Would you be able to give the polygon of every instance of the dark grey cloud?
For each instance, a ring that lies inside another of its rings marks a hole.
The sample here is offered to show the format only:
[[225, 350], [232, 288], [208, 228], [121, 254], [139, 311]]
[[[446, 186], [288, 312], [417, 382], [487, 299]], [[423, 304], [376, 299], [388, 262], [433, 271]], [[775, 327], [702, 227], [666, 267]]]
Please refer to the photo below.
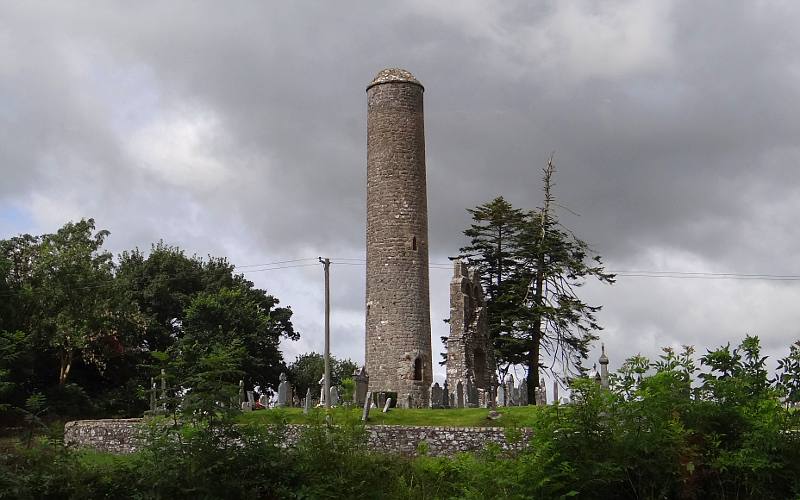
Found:
[[[0, 5], [0, 210], [23, 214], [29, 232], [51, 231], [69, 218], [92, 216], [111, 231], [114, 250], [146, 246], [162, 237], [200, 254], [222, 254], [243, 265], [322, 255], [349, 258], [364, 257], [365, 85], [383, 66], [404, 66], [425, 84], [431, 260], [438, 263], [457, 252], [468, 217], [464, 209], [502, 194], [524, 209], [538, 206], [540, 169], [551, 151], [557, 152], [557, 199], [580, 217], [563, 210], [561, 220], [594, 246], [614, 269], [659, 269], [798, 274], [796, 214], [800, 208], [797, 166], [800, 155], [798, 7], [783, 3], [609, 1], [605, 2], [506, 2], [498, 6], [470, 0], [450, 5], [419, 0], [377, 7], [373, 2], [259, 3], [29, 3]], [[798, 335], [793, 304], [800, 298], [793, 283], [624, 279], [614, 287], [588, 287], [587, 294], [605, 306], [602, 316], [610, 349], [620, 357], [674, 343], [708, 345], [751, 332], [760, 334], [775, 352]], [[288, 356], [321, 345], [321, 271], [313, 267], [254, 273], [250, 277], [293, 306], [305, 340], [287, 347]], [[355, 358], [363, 357], [363, 270], [355, 266], [334, 266], [336, 352]], [[448, 271], [432, 270], [433, 339], [446, 332]]]

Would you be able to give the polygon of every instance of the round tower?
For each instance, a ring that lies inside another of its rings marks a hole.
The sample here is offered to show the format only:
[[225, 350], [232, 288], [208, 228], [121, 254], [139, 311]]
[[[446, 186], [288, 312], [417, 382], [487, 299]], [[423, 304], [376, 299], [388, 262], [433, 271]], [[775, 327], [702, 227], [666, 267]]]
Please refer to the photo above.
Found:
[[429, 292], [427, 207], [423, 99], [424, 88], [410, 72], [399, 69], [384, 69], [367, 87], [368, 109], [367, 134], [367, 214], [366, 343], [366, 361], [370, 390], [397, 392], [398, 401], [418, 407], [428, 405], [428, 389], [432, 382], [432, 367]]

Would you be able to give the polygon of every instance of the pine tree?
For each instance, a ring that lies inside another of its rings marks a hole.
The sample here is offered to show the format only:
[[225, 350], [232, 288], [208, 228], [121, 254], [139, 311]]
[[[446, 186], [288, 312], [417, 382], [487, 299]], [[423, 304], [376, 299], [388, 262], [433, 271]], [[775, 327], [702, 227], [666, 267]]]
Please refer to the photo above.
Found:
[[609, 284], [614, 282], [614, 275], [605, 271], [600, 257], [593, 254], [587, 243], [562, 226], [555, 215], [552, 177], [556, 169], [552, 156], [543, 170], [543, 185], [544, 199], [541, 207], [533, 211], [523, 211], [515, 208], [501, 197], [469, 211], [473, 216], [473, 223], [464, 233], [470, 240], [470, 244], [460, 249], [461, 256], [481, 272], [487, 299], [489, 328], [499, 364], [526, 366], [529, 401], [535, 401], [534, 390], [539, 384], [539, 374], [544, 356], [568, 370], [573, 372], [587, 356], [591, 342], [598, 337], [593, 333], [601, 329], [595, 315], [601, 307], [586, 304], [576, 292], [590, 277]]

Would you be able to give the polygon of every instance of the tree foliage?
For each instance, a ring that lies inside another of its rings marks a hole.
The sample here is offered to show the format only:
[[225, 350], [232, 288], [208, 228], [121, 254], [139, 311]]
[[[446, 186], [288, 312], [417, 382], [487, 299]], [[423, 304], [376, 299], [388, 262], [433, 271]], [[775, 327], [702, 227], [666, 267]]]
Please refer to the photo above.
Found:
[[[310, 387], [313, 397], [320, 397], [320, 386], [319, 382], [324, 373], [324, 355], [314, 352], [310, 352], [298, 356], [288, 367], [287, 378], [293, 386], [296, 393], [304, 397]], [[331, 375], [331, 386], [338, 386], [346, 379], [351, 378], [358, 365], [349, 359], [340, 360], [331, 355], [330, 363]]]
[[461, 248], [459, 257], [480, 270], [486, 297], [489, 332], [495, 346], [498, 362], [506, 365], [521, 364], [526, 366], [530, 401], [534, 401], [533, 390], [539, 385], [539, 370], [545, 358], [560, 365], [566, 370], [579, 370], [581, 360], [585, 359], [591, 342], [597, 338], [594, 332], [601, 329], [595, 317], [601, 306], [590, 305], [580, 298], [577, 290], [590, 278], [605, 283], [614, 283], [614, 275], [605, 271], [600, 256], [594, 255], [588, 244], [561, 225], [554, 211], [555, 200], [552, 191], [555, 167], [552, 157], [543, 171], [544, 200], [541, 207], [532, 211], [517, 210], [501, 196], [470, 211], [474, 221], [464, 233], [470, 240], [469, 245]]
[[115, 257], [103, 247], [109, 231], [96, 229], [92, 218], [66, 224], [53, 234], [21, 235], [0, 242], [0, 388], [6, 407], [22, 408], [30, 395], [41, 392], [56, 413], [90, 416], [138, 415], [148, 407], [150, 379], [182, 352], [196, 352], [198, 363], [220, 345], [240, 345], [235, 368], [249, 385], [276, 386], [279, 372], [286, 368], [279, 350], [280, 338], [298, 339], [291, 322], [292, 309], [279, 306], [279, 301], [234, 271], [234, 267], [224, 258], [188, 256], [180, 249], [158, 241], [147, 253], [134, 249]]

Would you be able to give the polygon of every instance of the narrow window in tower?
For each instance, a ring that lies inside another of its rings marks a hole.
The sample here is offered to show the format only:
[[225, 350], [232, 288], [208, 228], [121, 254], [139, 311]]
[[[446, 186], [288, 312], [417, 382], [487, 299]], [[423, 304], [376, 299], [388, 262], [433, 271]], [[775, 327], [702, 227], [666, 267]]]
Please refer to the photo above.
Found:
[[417, 249], [417, 241], [415, 235], [412, 239], [412, 250], [416, 251]]
[[422, 379], [422, 361], [418, 356], [414, 361], [414, 380], [417, 381], [421, 381]]

